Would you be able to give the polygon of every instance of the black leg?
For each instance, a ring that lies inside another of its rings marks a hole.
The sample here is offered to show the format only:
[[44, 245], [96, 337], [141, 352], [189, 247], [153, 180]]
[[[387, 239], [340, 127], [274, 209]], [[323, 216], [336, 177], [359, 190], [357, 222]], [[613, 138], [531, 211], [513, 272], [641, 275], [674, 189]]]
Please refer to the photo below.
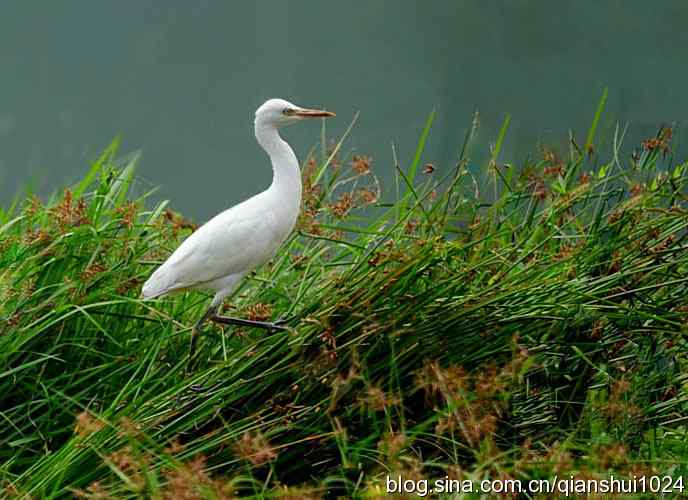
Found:
[[286, 326], [282, 326], [287, 322], [284, 320], [278, 320], [274, 322], [258, 321], [222, 316], [215, 314], [213, 314], [209, 319], [214, 322], [225, 324], [260, 328], [273, 331], [278, 330], [287, 330]]
[[217, 311], [217, 307], [212, 305], [196, 323], [193, 327], [191, 335], [190, 356], [190, 362], [194, 359], [196, 352], [198, 338], [202, 332], [201, 327], [207, 320], [215, 315]]
[[202, 332], [202, 326], [207, 320], [223, 324], [252, 327], [260, 328], [272, 331], [283, 331], [288, 329], [284, 325], [294, 318], [279, 319], [273, 322], [258, 321], [222, 316], [217, 314], [219, 307], [215, 306], [211, 306], [197, 322], [192, 329], [190, 351], [190, 362], [195, 358], [197, 346], [198, 338]]
[[[294, 319], [294, 316], [286, 318], [281, 318], [273, 322], [258, 321], [222, 316], [217, 314], [219, 307], [215, 306], [211, 306], [197, 322], [192, 329], [190, 355], [187, 370], [190, 374], [196, 353], [197, 340], [202, 332], [201, 327], [207, 320], [223, 324], [261, 328], [273, 331], [283, 331], [288, 329], [284, 325]], [[190, 387], [191, 392], [202, 393], [207, 392], [208, 388], [198, 384]]]

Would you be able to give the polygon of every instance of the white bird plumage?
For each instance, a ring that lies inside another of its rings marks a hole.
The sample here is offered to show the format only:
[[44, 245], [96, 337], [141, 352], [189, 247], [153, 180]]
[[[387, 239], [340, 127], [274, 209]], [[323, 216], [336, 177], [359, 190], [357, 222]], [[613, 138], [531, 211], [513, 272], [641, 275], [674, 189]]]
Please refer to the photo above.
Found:
[[246, 274], [272, 257], [293, 229], [299, 214], [302, 190], [301, 175], [297, 158], [289, 144], [280, 137], [278, 128], [307, 118], [335, 116], [330, 112], [302, 108], [282, 99], [270, 99], [257, 109], [254, 123], [256, 139], [271, 159], [274, 180], [268, 189], [218, 214], [189, 236], [152, 275], [142, 287], [142, 296], [147, 299], [159, 297], [172, 292], [193, 289], [207, 289], [215, 292], [209, 311], [199, 322], [209, 319], [217, 319], [216, 312], [223, 299], [231, 293]]

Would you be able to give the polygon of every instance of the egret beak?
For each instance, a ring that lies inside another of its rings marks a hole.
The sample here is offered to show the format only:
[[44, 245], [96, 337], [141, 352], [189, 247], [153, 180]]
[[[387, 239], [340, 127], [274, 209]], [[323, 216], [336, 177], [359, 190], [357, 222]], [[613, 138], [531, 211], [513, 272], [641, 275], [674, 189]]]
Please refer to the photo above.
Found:
[[293, 115], [308, 118], [325, 118], [332, 117], [336, 116], [335, 113], [323, 110], [303, 109], [298, 109], [293, 112]]

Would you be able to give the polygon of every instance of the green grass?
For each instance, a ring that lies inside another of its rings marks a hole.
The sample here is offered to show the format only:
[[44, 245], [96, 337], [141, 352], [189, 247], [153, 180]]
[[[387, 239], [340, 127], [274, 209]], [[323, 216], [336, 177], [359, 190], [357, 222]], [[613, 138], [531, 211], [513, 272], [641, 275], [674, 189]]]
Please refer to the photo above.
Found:
[[304, 214], [297, 230], [273, 261], [259, 269], [230, 300], [236, 314], [254, 317], [298, 315], [292, 331], [274, 333], [209, 326], [199, 344], [199, 363], [187, 374], [190, 327], [207, 305], [208, 297], [196, 292], [145, 303], [138, 298], [141, 284], [193, 226], [161, 204], [151, 208], [148, 195], [131, 199], [136, 157], [118, 161], [116, 144], [106, 149], [79, 184], [43, 203], [34, 197], [0, 215], [0, 480], [5, 496], [44, 498], [78, 495], [91, 497], [226, 498], [237, 495], [259, 498], [371, 498], [383, 495], [387, 473], [412, 478], [527, 479], [574, 475], [581, 478], [661, 474], [677, 477], [688, 473], [688, 355], [687, 164], [674, 161], [665, 131], [644, 145], [636, 157], [623, 161], [618, 130], [608, 159], [593, 147], [602, 101], [582, 151], [573, 140], [567, 159], [545, 150], [540, 161], [515, 167], [500, 163], [499, 154], [510, 121], [507, 116], [484, 172], [489, 201], [475, 191], [466, 154], [474, 133], [468, 134], [456, 168], [443, 174], [422, 172], [423, 145], [433, 123], [431, 114], [410, 165], [398, 169], [396, 200], [375, 200], [376, 184], [365, 159], [343, 157], [341, 147], [305, 164]]

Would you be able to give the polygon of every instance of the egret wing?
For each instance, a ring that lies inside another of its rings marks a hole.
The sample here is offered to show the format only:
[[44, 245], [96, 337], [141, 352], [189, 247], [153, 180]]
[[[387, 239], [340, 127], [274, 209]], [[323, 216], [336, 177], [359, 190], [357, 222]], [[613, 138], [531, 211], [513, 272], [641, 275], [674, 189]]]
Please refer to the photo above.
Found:
[[150, 295], [159, 295], [169, 291], [193, 287], [227, 276], [247, 271], [267, 260], [279, 245], [270, 228], [270, 214], [253, 209], [261, 205], [252, 199], [222, 213], [210, 220], [185, 240], [170, 257], [151, 277]]
[[251, 267], [255, 259], [254, 238], [258, 229], [259, 221], [248, 219], [235, 219], [225, 224], [208, 224], [188, 238], [169, 259], [169, 267], [178, 283], [188, 286], [210, 281], [246, 270]]

